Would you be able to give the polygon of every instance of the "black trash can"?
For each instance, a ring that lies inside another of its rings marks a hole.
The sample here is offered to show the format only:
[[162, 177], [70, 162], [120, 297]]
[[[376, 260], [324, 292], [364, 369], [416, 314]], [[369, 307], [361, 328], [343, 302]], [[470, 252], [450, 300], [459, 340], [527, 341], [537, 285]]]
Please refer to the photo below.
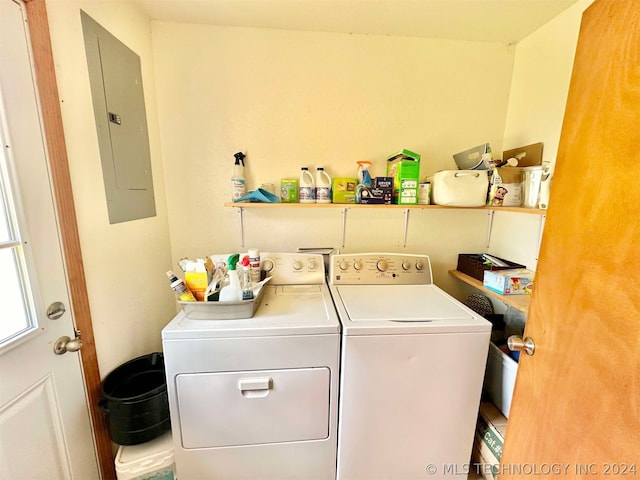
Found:
[[113, 442], [120, 445], [135, 445], [149, 441], [159, 436], [170, 429], [170, 421], [163, 353], [152, 353], [134, 359], [123, 364], [108, 374], [102, 383], [102, 398], [100, 402], [100, 407], [105, 415], [110, 437]]

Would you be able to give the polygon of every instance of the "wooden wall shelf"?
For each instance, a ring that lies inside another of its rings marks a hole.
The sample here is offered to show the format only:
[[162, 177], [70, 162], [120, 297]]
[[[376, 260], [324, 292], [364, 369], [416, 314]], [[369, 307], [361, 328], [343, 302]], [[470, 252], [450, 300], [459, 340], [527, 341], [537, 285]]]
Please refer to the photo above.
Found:
[[474, 207], [453, 207], [437, 205], [407, 205], [351, 204], [336, 204], [332, 203], [324, 204], [309, 203], [311, 204], [297, 203], [277, 203], [225, 202], [224, 207], [245, 208], [283, 208], [306, 209], [310, 208], [315, 209], [396, 209], [414, 209], [427, 210], [450, 209], [479, 210], [502, 211], [542, 215], [546, 215], [546, 210], [518, 207], [494, 207], [490, 206]]
[[449, 270], [449, 273], [454, 277], [480, 290], [488, 295], [501, 301], [507, 305], [511, 306], [526, 314], [528, 310], [530, 302], [530, 295], [502, 295], [492, 291], [484, 287], [482, 282], [457, 270]]

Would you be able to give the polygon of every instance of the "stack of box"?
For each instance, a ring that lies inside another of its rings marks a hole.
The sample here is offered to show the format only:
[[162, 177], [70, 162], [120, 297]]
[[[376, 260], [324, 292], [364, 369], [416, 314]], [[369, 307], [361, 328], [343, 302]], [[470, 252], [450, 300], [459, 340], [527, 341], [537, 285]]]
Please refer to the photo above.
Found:
[[481, 402], [476, 430], [473, 451], [474, 468], [472, 470], [481, 474], [487, 480], [496, 480], [499, 470], [500, 459], [502, 454], [504, 439], [504, 435], [506, 430], [507, 420], [493, 404], [488, 402]]
[[418, 204], [419, 173], [420, 171], [420, 155], [405, 149], [389, 157], [387, 161], [387, 177], [393, 177], [393, 203], [403, 205], [414, 205]]

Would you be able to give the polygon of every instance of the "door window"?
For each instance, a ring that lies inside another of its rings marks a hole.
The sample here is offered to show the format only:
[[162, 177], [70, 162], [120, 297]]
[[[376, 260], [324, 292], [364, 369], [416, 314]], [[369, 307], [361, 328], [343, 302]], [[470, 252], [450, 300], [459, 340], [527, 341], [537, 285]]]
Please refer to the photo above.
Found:
[[4, 137], [7, 131], [4, 116], [0, 116], [0, 140], [2, 144], [0, 151], [0, 273], [0, 302], [3, 312], [0, 323], [0, 347], [4, 346], [36, 328], [37, 325], [26, 267], [25, 254], [18, 224], [18, 218], [14, 193], [12, 187], [9, 160], [11, 154]]

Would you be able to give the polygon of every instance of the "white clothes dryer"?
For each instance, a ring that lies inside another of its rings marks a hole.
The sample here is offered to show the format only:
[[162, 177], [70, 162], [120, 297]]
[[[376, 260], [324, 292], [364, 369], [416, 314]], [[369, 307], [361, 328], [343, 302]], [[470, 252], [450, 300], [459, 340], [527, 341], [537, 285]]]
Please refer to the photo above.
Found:
[[429, 256], [385, 253], [341, 254], [331, 256], [329, 286], [342, 326], [342, 338], [337, 480], [411, 480], [431, 478], [456, 478], [468, 471], [490, 338], [491, 324], [433, 284]]
[[226, 480], [335, 480], [336, 468], [340, 325], [325, 279], [325, 269], [321, 254], [267, 253], [262, 255], [262, 268], [273, 278], [266, 286], [262, 301], [252, 318], [225, 320], [191, 319], [182, 311], [162, 330], [162, 336], [177, 476], [181, 480], [221, 479]]

